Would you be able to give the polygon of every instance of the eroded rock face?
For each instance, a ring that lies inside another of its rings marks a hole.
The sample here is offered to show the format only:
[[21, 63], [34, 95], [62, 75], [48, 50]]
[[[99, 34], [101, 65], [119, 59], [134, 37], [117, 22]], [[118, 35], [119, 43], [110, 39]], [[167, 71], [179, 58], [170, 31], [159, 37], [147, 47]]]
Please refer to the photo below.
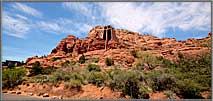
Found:
[[51, 53], [52, 54], [54, 54], [61, 51], [68, 53], [69, 52], [73, 52], [74, 46], [75, 48], [76, 41], [80, 40], [79, 39], [71, 35], [68, 35], [66, 38], [62, 39], [58, 45], [57, 44], [56, 48], [53, 49]]
[[28, 58], [26, 61], [27, 64], [28, 62], [34, 59], [38, 59], [38, 56], [35, 56]]
[[[101, 36], [100, 30], [96, 31], [96, 29], [92, 29], [88, 35], [89, 36], [83, 39], [79, 39], [71, 35], [70, 35], [67, 37], [63, 39], [60, 42], [52, 51], [51, 54], [55, 54], [64, 53], [62, 54], [61, 55], [65, 54], [63, 55], [65, 55], [69, 53], [75, 54], [76, 55], [85, 53], [89, 51], [100, 50], [105, 48], [105, 41]], [[118, 47], [119, 43], [117, 40], [109, 40], [108, 44], [108, 48], [111, 49], [113, 49], [120, 48]], [[114, 37], [116, 37], [115, 35]]]
[[[107, 49], [108, 48], [107, 52], [104, 51], [105, 47], [105, 42], [106, 42], [103, 38], [103, 32], [104, 26], [97, 26], [92, 29], [91, 29], [86, 38], [81, 39], [74, 37], [76, 36], [69, 35], [65, 38], [61, 40], [57, 46], [52, 50], [51, 54], [45, 57], [41, 57], [35, 56], [27, 59], [26, 62], [27, 66], [28, 66], [32, 65], [35, 61], [39, 61], [43, 67], [52, 66], [60, 66], [61, 63], [67, 60], [75, 60], [82, 54], [88, 54], [87, 58], [90, 58], [94, 56], [89, 54], [92, 53], [98, 53], [96, 57], [100, 57], [102, 62], [104, 62], [104, 57], [108, 57], [109, 56], [116, 61], [114, 62], [116, 63], [120, 61], [121, 61], [127, 66], [131, 66], [131, 65], [134, 61], [134, 57], [133, 57], [129, 54], [129, 51], [134, 50], [139, 50], [148, 52], [148, 53], [157, 55], [162, 56], [169, 59], [173, 59], [177, 58], [177, 52], [180, 51], [186, 54], [196, 54], [199, 52], [205, 51], [210, 52], [211, 40], [211, 34], [210, 32], [206, 38], [198, 39], [191, 39], [193, 38], [183, 41], [178, 41], [174, 38], [158, 38], [154, 36], [150, 35], [142, 35], [138, 33], [126, 30], [112, 28], [112, 33], [114, 34], [111, 34], [112, 39], [108, 41]], [[108, 51], [110, 50], [115, 50], [113, 51]], [[99, 51], [103, 51], [104, 52], [99, 52]]]

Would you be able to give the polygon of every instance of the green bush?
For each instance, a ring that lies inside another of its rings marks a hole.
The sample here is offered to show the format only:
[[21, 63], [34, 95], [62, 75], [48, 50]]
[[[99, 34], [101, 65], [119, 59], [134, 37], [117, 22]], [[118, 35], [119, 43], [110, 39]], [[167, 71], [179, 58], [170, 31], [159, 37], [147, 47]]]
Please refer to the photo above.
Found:
[[[164, 71], [162, 73], [162, 70], [154, 73], [150, 72], [152, 73], [148, 75], [154, 75], [156, 76], [149, 77], [146, 78], [152, 78], [150, 81], [151, 83], [152, 81], [152, 88], [155, 90], [170, 90], [173, 92], [183, 96], [183, 98], [202, 98], [200, 94], [204, 91], [209, 91], [211, 88], [211, 57], [209, 53], [203, 53], [195, 57], [184, 57], [179, 51], [178, 55], [179, 59], [177, 62], [172, 63], [168, 62], [169, 63], [163, 62], [165, 64], [171, 64], [168, 66], [164, 66], [166, 67]], [[173, 80], [175, 82], [171, 83]], [[153, 77], [155, 78], [154, 80]], [[167, 82], [169, 82], [170, 80], [170, 83]], [[164, 89], [167, 88], [169, 89]]]
[[137, 59], [135, 64], [135, 68], [133, 68], [140, 71], [144, 70], [144, 64], [142, 60], [143, 59]]
[[40, 74], [33, 77], [34, 82], [39, 83], [44, 83], [49, 81], [48, 76], [46, 75], [42, 75]]
[[132, 98], [139, 98], [140, 93], [139, 95], [139, 89], [138, 82], [134, 80], [128, 79], [127, 80], [125, 84], [125, 87], [123, 91], [123, 93], [128, 95]]
[[66, 60], [66, 61], [61, 64], [62, 67], [66, 67], [70, 65], [69, 64], [70, 62]]
[[64, 72], [60, 69], [56, 70], [49, 78], [49, 81], [54, 83], [58, 83], [59, 81], [64, 80], [64, 77], [65, 73], [62, 73]]
[[161, 59], [164, 57], [160, 57], [156, 56], [146, 53], [140, 52], [141, 60], [142, 58], [143, 63], [147, 63], [149, 66], [149, 67], [153, 68], [157, 66], [162, 64], [162, 61], [165, 59]]
[[143, 95], [140, 94], [143, 92], [140, 92], [140, 82], [142, 82], [144, 78], [142, 73], [138, 71], [134, 70], [129, 70], [126, 74], [126, 81], [123, 82], [125, 82], [125, 86], [122, 92], [125, 94], [129, 95], [131, 98], [135, 98], [137, 99], [143, 96]]
[[184, 56], [179, 50], [178, 53], [178, 57], [179, 59], [183, 59], [184, 57]]
[[42, 74], [42, 68], [39, 61], [37, 61], [32, 65], [32, 69], [30, 70], [31, 76], [36, 76], [34, 75]]
[[105, 81], [106, 81], [106, 77], [103, 72], [90, 72], [90, 73], [87, 79], [88, 82], [93, 84], [97, 86], [100, 86], [104, 85]]
[[116, 69], [109, 72], [109, 81], [110, 81], [109, 85], [112, 90], [115, 90], [122, 91], [124, 95], [128, 95], [132, 97], [133, 98], [142, 98], [146, 96], [143, 96], [147, 94], [147, 92], [142, 87], [140, 90], [140, 82], [143, 82], [143, 76], [142, 72], [136, 71], [137, 70], [132, 70], [126, 71], [118, 69]]
[[166, 90], [168, 91], [164, 91], [164, 94], [170, 99], [175, 99], [176, 97], [175, 98], [175, 93], [170, 90]]
[[81, 81], [82, 84], [84, 80], [84, 79], [83, 75], [78, 73], [72, 73], [70, 74], [65, 74], [64, 77], [64, 81], [77, 80]]
[[76, 64], [76, 60], [75, 62], [74, 60], [70, 62], [70, 61], [67, 60], [61, 64], [61, 66], [66, 68], [67, 67], [74, 66]]
[[51, 66], [44, 68], [42, 68], [42, 73], [40, 74], [50, 74], [56, 70], [55, 67]]
[[80, 80], [71, 80], [70, 82], [66, 83], [65, 83], [64, 87], [67, 89], [72, 89], [77, 88], [75, 89], [79, 90], [81, 89], [81, 85], [82, 85]]
[[168, 59], [163, 59], [162, 64], [166, 67], [168, 67], [172, 65], [172, 62]]
[[129, 52], [131, 53], [130, 54], [136, 58], [140, 57], [138, 55], [138, 51], [137, 50], [133, 50]]
[[174, 75], [173, 77], [173, 75], [162, 71], [156, 70], [155, 70], [151, 72], [146, 75], [146, 79], [148, 83], [152, 88], [154, 91], [158, 91], [169, 90], [173, 89], [173, 88], [176, 84], [176, 79]]
[[76, 60], [75, 62], [74, 60], [70, 62], [70, 65], [75, 65], [76, 64]]
[[199, 46], [204, 47], [210, 47], [212, 46], [207, 43], [204, 43]]
[[24, 79], [23, 77], [26, 75], [26, 70], [22, 68], [17, 68], [15, 69], [10, 69], [2, 70], [2, 86], [3, 90], [5, 88], [12, 88], [22, 83]]
[[87, 67], [87, 70], [90, 71], [101, 71], [100, 67], [97, 65], [93, 64], [89, 64]]
[[145, 99], [149, 99], [149, 91], [150, 93], [149, 87], [144, 85], [140, 85], [139, 90], [139, 96], [137, 97]]
[[84, 78], [82, 74], [78, 72], [73, 72], [68, 70], [71, 68], [61, 68], [59, 69], [58, 69], [50, 76], [49, 81], [55, 83], [59, 83], [57, 82], [63, 81], [67, 82], [71, 80], [80, 80], [82, 83], [84, 80]]
[[84, 55], [82, 55], [79, 59], [79, 61], [78, 62], [82, 64], [85, 63], [86, 59]]
[[94, 58], [93, 57], [92, 62], [97, 63], [99, 62], [99, 58]]
[[107, 66], [111, 66], [115, 64], [114, 63], [113, 59], [107, 58], [105, 59], [105, 63]]
[[202, 98], [201, 93], [202, 92], [206, 90], [209, 90], [205, 87], [204, 87], [197, 83], [191, 80], [187, 79], [186, 79], [182, 81], [178, 81], [177, 84], [178, 90], [177, 88], [176, 93], [177, 93], [181, 95], [185, 98], [187, 99], [198, 98]]
[[164, 59], [162, 56], [156, 56], [156, 59], [160, 61]]
[[55, 61], [61, 59], [61, 57], [54, 57], [50, 60], [54, 62]]
[[182, 59], [176, 64], [177, 72], [179, 72], [182, 74], [180, 75], [176, 75], [181, 79], [190, 79], [206, 87], [211, 87], [211, 58], [210, 54], [201, 54], [200, 56], [195, 58], [196, 57], [189, 57]]
[[108, 72], [109, 78], [109, 87], [113, 90], [117, 90], [122, 91], [122, 89], [123, 89], [125, 84], [124, 83], [125, 79], [126, 81], [125, 71], [124, 71], [120, 69], [115, 69], [113, 70], [112, 70]]

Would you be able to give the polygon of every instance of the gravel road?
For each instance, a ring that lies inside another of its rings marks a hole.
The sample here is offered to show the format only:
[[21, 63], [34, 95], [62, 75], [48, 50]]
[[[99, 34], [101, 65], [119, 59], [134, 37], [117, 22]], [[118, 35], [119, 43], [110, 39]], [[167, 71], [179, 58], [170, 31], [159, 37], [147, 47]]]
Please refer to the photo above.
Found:
[[3, 93], [2, 96], [2, 100], [5, 101], [12, 101], [10, 100], [14, 101], [21, 100], [21, 101], [26, 100], [46, 100], [44, 99], [43, 99], [35, 97], [28, 96], [22, 95], [11, 94]]

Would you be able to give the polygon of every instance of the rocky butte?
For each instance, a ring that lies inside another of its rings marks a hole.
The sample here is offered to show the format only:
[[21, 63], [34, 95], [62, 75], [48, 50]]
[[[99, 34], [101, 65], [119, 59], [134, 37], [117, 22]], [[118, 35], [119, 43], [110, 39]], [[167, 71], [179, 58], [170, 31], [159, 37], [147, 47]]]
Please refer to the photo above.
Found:
[[40, 57], [36, 56], [28, 58], [26, 61], [27, 67], [31, 67], [35, 61], [39, 61], [43, 67], [53, 66], [60, 67], [62, 62], [74, 60], [75, 61], [79, 59], [82, 54], [88, 59], [93, 58], [98, 58], [101, 60], [97, 64], [102, 68], [106, 67], [104, 63], [105, 58], [110, 58], [114, 60], [116, 65], [120, 63], [126, 68], [130, 68], [135, 61], [134, 57], [129, 52], [133, 50], [138, 50], [153, 54], [154, 55], [161, 56], [168, 59], [173, 60], [177, 60], [177, 54], [179, 51], [186, 55], [192, 55], [190, 56], [196, 55], [200, 52], [210, 52], [210, 48], [207, 46], [211, 46], [211, 34], [210, 32], [206, 38], [199, 39], [195, 39], [191, 38], [183, 41], [179, 41], [174, 38], [160, 38], [150, 35], [139, 34], [139, 33], [126, 30], [113, 28], [113, 27], [109, 25], [107, 26], [96, 26], [90, 30], [87, 37], [82, 39], [76, 38], [75, 36], [69, 35], [65, 38], [60, 41], [59, 43], [52, 51], [50, 55]]

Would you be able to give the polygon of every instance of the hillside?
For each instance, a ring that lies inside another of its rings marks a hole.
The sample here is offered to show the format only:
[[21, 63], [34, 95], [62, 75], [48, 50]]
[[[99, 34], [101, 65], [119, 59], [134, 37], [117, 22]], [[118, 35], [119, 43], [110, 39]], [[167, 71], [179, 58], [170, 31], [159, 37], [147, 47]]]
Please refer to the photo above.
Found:
[[210, 32], [206, 38], [196, 39], [191, 38], [183, 41], [179, 41], [173, 38], [158, 38], [154, 36], [141, 34], [127, 30], [117, 29], [110, 26], [97, 26], [90, 30], [87, 37], [82, 39], [77, 38], [69, 34], [66, 38], [62, 39], [49, 55], [40, 57], [36, 56], [28, 58], [25, 65], [18, 67], [12, 67], [3, 70], [2, 79], [3, 91], [8, 93], [32, 96], [49, 99], [128, 99], [194, 99], [198, 98], [207, 99], [211, 98], [211, 50], [211, 34]]

